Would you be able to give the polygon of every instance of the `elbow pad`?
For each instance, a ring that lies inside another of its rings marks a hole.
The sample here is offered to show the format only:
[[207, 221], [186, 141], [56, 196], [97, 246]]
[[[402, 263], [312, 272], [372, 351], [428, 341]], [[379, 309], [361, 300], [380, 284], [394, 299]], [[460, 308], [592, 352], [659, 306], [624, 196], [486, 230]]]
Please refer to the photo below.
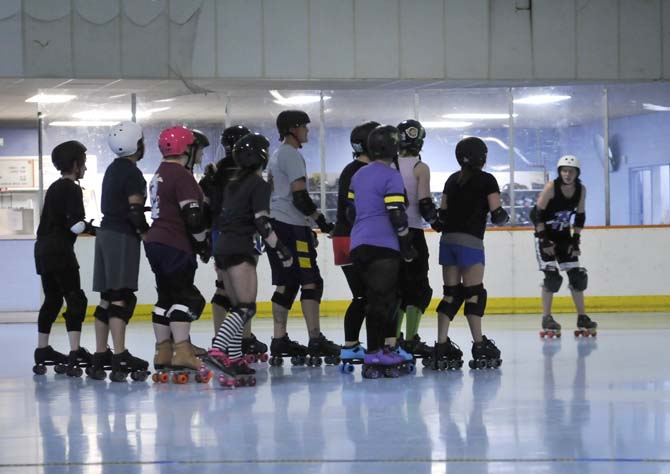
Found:
[[491, 222], [496, 225], [500, 226], [506, 224], [509, 220], [509, 216], [507, 212], [501, 207], [500, 207], [491, 212]]
[[389, 210], [389, 216], [391, 223], [395, 230], [397, 234], [405, 232], [408, 228], [408, 220], [407, 215], [403, 207], [395, 207], [390, 209]]
[[546, 210], [538, 208], [536, 204], [531, 210], [529, 214], [532, 223], [537, 226], [538, 224], [543, 223], [544, 223], [546, 219], [545, 211]]
[[198, 202], [193, 201], [186, 204], [181, 208], [182, 215], [187, 231], [193, 235], [197, 241], [204, 241], [206, 236], [205, 233], [206, 228], [204, 224], [203, 211]]
[[313, 202], [308, 193], [307, 190], [304, 189], [299, 191], [294, 191], [292, 194], [292, 201], [294, 206], [301, 212], [306, 216], [310, 216], [314, 214], [317, 210], [316, 206]]
[[145, 209], [143, 204], [134, 203], [129, 205], [129, 212], [128, 217], [131, 223], [135, 228], [138, 234], [143, 234], [149, 230], [149, 226], [146, 220], [144, 213]]
[[258, 232], [263, 239], [267, 239], [269, 237], [273, 230], [271, 225], [270, 220], [267, 216], [261, 216], [254, 219], [254, 223]]
[[430, 197], [419, 200], [419, 210], [421, 215], [425, 221], [432, 225], [438, 220], [438, 215], [436, 207], [433, 201]]
[[579, 212], [575, 214], [574, 225], [574, 227], [581, 228], [583, 228], [585, 224], [585, 214], [584, 212], [580, 213]]

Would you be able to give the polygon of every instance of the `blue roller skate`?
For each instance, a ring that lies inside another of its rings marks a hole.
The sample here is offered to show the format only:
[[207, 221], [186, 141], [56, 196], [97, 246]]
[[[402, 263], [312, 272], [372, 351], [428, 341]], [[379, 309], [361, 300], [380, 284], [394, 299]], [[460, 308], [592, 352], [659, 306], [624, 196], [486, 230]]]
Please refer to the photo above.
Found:
[[411, 374], [415, 373], [416, 369], [415, 360], [413, 355], [409, 353], [399, 344], [398, 344], [395, 349], [396, 354], [403, 358], [404, 362], [400, 365], [403, 372], [407, 374]]
[[340, 366], [340, 373], [354, 373], [354, 365], [363, 364], [365, 353], [365, 348], [359, 343], [351, 347], [342, 347], [341, 349], [340, 358], [342, 363]]

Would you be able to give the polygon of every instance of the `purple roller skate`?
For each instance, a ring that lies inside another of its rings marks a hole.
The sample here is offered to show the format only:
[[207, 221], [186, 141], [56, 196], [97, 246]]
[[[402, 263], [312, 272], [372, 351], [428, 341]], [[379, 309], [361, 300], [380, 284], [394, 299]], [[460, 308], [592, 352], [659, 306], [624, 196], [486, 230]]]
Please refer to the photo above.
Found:
[[365, 354], [362, 369], [362, 374], [364, 378], [376, 379], [381, 377], [396, 378], [400, 376], [401, 372], [401, 365], [405, 362], [403, 357], [397, 354], [394, 350], [387, 346], [375, 352]]

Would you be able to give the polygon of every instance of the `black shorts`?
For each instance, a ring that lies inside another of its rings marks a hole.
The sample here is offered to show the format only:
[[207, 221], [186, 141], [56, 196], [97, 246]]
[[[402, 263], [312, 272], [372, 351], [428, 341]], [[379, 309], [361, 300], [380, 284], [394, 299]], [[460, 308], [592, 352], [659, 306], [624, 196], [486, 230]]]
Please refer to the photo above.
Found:
[[535, 239], [536, 256], [541, 271], [552, 270], [561, 270], [566, 271], [572, 268], [579, 268], [580, 266], [578, 257], [570, 255], [569, 248], [571, 243], [569, 237], [558, 237], [548, 236], [555, 243], [555, 255], [548, 255], [541, 248], [539, 239]]
[[255, 267], [257, 266], [258, 260], [258, 256], [257, 252], [252, 254], [243, 254], [221, 255], [217, 255], [215, 260], [217, 268], [218, 268], [224, 271], [232, 267], [239, 265], [243, 263], [248, 263]]
[[273, 220], [272, 226], [280, 241], [291, 251], [293, 258], [293, 265], [288, 268], [284, 267], [273, 249], [267, 248], [267, 252], [272, 271], [272, 284], [276, 286], [299, 286], [307, 284], [321, 284], [322, 280], [316, 259], [317, 255], [314, 244], [312, 230], [307, 226], [297, 226]]

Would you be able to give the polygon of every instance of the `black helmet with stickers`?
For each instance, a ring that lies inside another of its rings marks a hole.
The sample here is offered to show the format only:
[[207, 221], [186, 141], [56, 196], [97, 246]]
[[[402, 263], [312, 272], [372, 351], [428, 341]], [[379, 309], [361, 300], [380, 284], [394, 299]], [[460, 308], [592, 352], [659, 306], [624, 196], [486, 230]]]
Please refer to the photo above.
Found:
[[460, 166], [475, 169], [481, 169], [486, 162], [488, 149], [484, 141], [477, 137], [467, 137], [458, 142], [455, 151], [456, 158]]
[[370, 132], [380, 125], [378, 122], [372, 121], [368, 121], [356, 126], [352, 130], [350, 137], [350, 141], [353, 151], [354, 158], [362, 155], [370, 155], [367, 146], [367, 140]]
[[224, 148], [226, 156], [230, 156], [232, 154], [233, 148], [236, 142], [241, 138], [251, 133], [249, 129], [242, 125], [236, 125], [225, 128], [221, 134], [220, 140], [221, 144]]
[[208, 147], [211, 144], [205, 134], [200, 131], [196, 129], [191, 130], [194, 136], [195, 140], [195, 144], [197, 147], [204, 148]]
[[310, 123], [310, 118], [306, 112], [299, 110], [284, 110], [277, 115], [276, 123], [277, 129], [280, 136], [280, 140], [282, 140], [288, 135], [292, 135], [291, 129]]
[[369, 156], [372, 161], [381, 159], [382, 160], [396, 160], [399, 152], [399, 142], [400, 140], [398, 131], [396, 127], [389, 125], [380, 125], [371, 131], [368, 137], [367, 145], [369, 153]]
[[85, 159], [87, 148], [81, 143], [74, 140], [61, 143], [52, 150], [51, 156], [53, 165], [58, 171], [65, 172], [72, 172], [75, 163], [82, 163]]
[[233, 158], [238, 167], [242, 169], [253, 169], [258, 168], [265, 169], [268, 161], [270, 144], [266, 137], [257, 133], [250, 133], [239, 139], [235, 144], [233, 148]]
[[400, 138], [399, 146], [401, 151], [417, 155], [419, 154], [422, 148], [426, 134], [425, 129], [418, 120], [409, 119], [400, 123], [397, 128], [399, 132]]

